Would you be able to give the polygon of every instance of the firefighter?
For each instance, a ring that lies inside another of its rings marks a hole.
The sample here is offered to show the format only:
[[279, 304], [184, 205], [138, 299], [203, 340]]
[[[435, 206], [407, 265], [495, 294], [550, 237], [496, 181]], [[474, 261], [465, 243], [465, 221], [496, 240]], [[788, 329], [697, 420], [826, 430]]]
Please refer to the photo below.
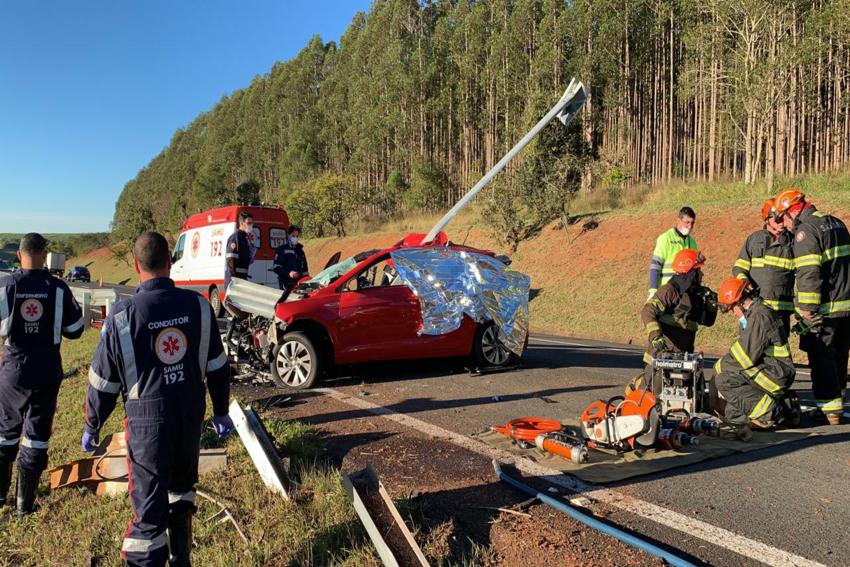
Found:
[[247, 211], [241, 211], [238, 216], [238, 229], [227, 239], [226, 250], [226, 261], [225, 288], [228, 288], [231, 278], [248, 279], [249, 268], [253, 260], [253, 249], [250, 241], [253, 237], [253, 215]]
[[811, 370], [813, 396], [817, 406], [829, 424], [840, 424], [842, 409], [842, 390], [847, 386], [848, 354], [850, 347], [850, 235], [844, 223], [836, 217], [818, 211], [799, 189], [789, 188], [777, 194], [775, 206], [777, 214], [782, 215], [785, 227], [793, 233], [796, 276], [796, 288], [795, 307], [800, 316], [799, 325], [812, 331], [801, 335], [799, 347], [807, 353]]
[[280, 290], [289, 290], [293, 288], [301, 278], [309, 274], [306, 256], [304, 252], [303, 246], [299, 241], [301, 233], [300, 227], [296, 225], [291, 225], [288, 230], [288, 240], [275, 250], [274, 265], [274, 270], [278, 277]]
[[696, 214], [691, 207], [685, 206], [680, 209], [675, 222], [674, 227], [663, 233], [657, 238], [649, 270], [649, 299], [663, 285], [674, 276], [673, 261], [677, 253], [684, 249], [698, 250], [697, 244], [691, 233], [694, 228]]
[[761, 429], [768, 429], [787, 419], [798, 422], [799, 416], [795, 397], [785, 396], [795, 379], [795, 370], [788, 342], [788, 332], [780, 313], [768, 306], [747, 279], [732, 277], [722, 283], [718, 292], [718, 302], [723, 311], [734, 313], [739, 322], [739, 337], [728, 353], [715, 364], [715, 385], [720, 398], [715, 409], [726, 422], [736, 426], [751, 426]]
[[83, 312], [65, 282], [51, 275], [44, 269], [48, 243], [40, 234], [28, 233], [21, 239], [17, 253], [21, 269], [0, 278], [0, 339], [5, 343], [4, 354], [0, 363], [0, 504], [4, 506], [11, 481], [13, 464], [17, 458], [18, 467], [15, 516], [22, 516], [32, 512], [40, 476], [47, 464], [47, 451], [58, 394], [63, 376], [60, 348], [61, 338], [78, 339], [84, 330]]
[[[702, 284], [702, 267], [706, 259], [697, 250], [685, 249], [677, 253], [671, 264], [674, 275], [668, 282], [662, 285], [644, 305], [640, 314], [642, 323], [648, 334], [649, 347], [643, 358], [646, 365], [645, 376], [652, 376], [652, 357], [660, 352], [693, 352], [698, 325], [712, 326], [716, 320], [717, 310], [713, 292]], [[654, 394], [660, 393], [660, 384], [651, 379]]]
[[794, 270], [793, 249], [793, 238], [785, 228], [781, 218], [777, 218], [773, 198], [764, 203], [762, 210], [763, 228], [751, 234], [744, 243], [732, 270], [732, 276], [749, 281], [765, 305], [780, 314], [785, 326], [786, 334], [790, 329], [790, 316], [793, 311]]
[[188, 566], [192, 537], [192, 523], [201, 435], [206, 406], [205, 383], [213, 405], [212, 425], [220, 438], [232, 432], [233, 424], [227, 414], [230, 382], [230, 371], [211, 307], [203, 297], [194, 292], [177, 288], [169, 277], [170, 261], [167, 243], [162, 235], [146, 231], [134, 244], [134, 266], [142, 282], [133, 297], [119, 301], [109, 314], [90, 369], [82, 443], [83, 451], [93, 451], [98, 443], [101, 429], [115, 407], [120, 393], [124, 403], [131, 504], [135, 513], [123, 540], [122, 555], [128, 566], [152, 566]]

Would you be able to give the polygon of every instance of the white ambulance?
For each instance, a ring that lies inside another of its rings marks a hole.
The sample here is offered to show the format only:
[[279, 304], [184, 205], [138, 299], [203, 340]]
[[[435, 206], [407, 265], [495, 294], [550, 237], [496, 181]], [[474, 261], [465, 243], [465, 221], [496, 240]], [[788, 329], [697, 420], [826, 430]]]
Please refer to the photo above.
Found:
[[190, 216], [184, 223], [174, 249], [172, 260], [171, 276], [177, 286], [192, 289], [207, 297], [219, 317], [222, 313], [222, 303], [225, 291], [224, 284], [226, 266], [225, 251], [227, 240], [236, 229], [239, 212], [246, 211], [253, 215], [254, 236], [248, 235], [254, 249], [254, 260], [249, 269], [249, 281], [278, 288], [277, 275], [272, 271], [274, 251], [285, 239], [289, 222], [287, 214], [282, 208], [255, 206], [238, 206], [234, 205], [210, 210]]

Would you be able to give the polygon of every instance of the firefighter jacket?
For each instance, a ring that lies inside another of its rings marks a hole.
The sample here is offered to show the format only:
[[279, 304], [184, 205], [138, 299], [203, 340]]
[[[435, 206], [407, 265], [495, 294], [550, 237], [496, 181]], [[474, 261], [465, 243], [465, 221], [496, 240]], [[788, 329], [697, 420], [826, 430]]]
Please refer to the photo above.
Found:
[[[779, 397], [793, 382], [795, 371], [788, 342], [788, 337], [781, 316], [763, 303], [760, 298], [756, 298], [745, 313], [747, 323], [745, 328], [741, 329], [738, 340], [732, 345], [729, 352], [714, 365], [715, 373], [741, 372], [767, 393], [774, 397]], [[769, 407], [771, 400], [763, 398], [761, 402]], [[756, 407], [752, 415], [762, 415], [758, 412]]]
[[808, 205], [794, 221], [794, 249], [797, 289], [795, 305], [799, 310], [818, 312], [827, 317], [843, 317], [850, 316], [850, 235], [845, 224], [837, 218], [819, 211], [814, 206]]
[[732, 269], [732, 275], [741, 279], [747, 279], [758, 289], [758, 293], [766, 306], [779, 311], [793, 311], [794, 266], [793, 251], [793, 236], [785, 230], [776, 238], [768, 231], [763, 229], [752, 233], [745, 242]]
[[243, 279], [248, 279], [249, 267], [253, 260], [253, 251], [246, 233], [241, 230], [236, 230], [228, 239], [226, 247], [226, 255], [228, 271], [228, 276]]
[[[664, 336], [670, 348], [678, 352], [693, 352], [694, 340], [699, 325], [711, 327], [717, 319], [717, 305], [708, 299], [712, 292], [706, 287], [701, 286], [691, 287], [692, 279], [697, 276], [695, 272], [682, 275], [676, 275], [659, 289], [644, 305], [640, 314], [642, 323], [650, 341], [660, 334]], [[648, 362], [652, 359], [647, 352], [643, 359]]]
[[675, 255], [684, 248], [698, 250], [696, 240], [691, 236], [682, 236], [675, 228], [671, 228], [657, 238], [650, 264], [649, 275], [649, 284], [650, 296], [663, 285], [671, 279], [675, 273], [672, 266]]
[[36, 388], [60, 383], [63, 375], [60, 351], [61, 338], [78, 339], [84, 331], [84, 320], [82, 311], [65, 282], [41, 270], [19, 270], [10, 275], [0, 277], [0, 336], [5, 344], [3, 357], [0, 363], [0, 380], [12, 380], [28, 388]]
[[96, 435], [115, 407], [118, 395], [122, 395], [128, 418], [133, 419], [136, 407], [154, 407], [163, 415], [148, 415], [144, 418], [161, 419], [177, 415], [192, 415], [202, 419], [205, 411], [205, 376], [215, 415], [227, 415], [230, 381], [230, 371], [213, 312], [207, 300], [193, 291], [176, 288], [171, 278], [154, 278], [141, 284], [132, 298], [119, 301], [108, 316], [90, 368], [85, 421], [85, 431]]

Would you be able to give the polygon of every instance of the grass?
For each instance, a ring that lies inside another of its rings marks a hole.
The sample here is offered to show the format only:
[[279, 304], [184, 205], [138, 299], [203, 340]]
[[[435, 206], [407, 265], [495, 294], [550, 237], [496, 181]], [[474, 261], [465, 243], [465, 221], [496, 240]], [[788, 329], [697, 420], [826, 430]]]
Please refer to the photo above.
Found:
[[[301, 423], [266, 418], [267, 428], [291, 460], [292, 475], [300, 484], [297, 501], [286, 501], [265, 489], [253, 464], [236, 434], [224, 442], [229, 460], [227, 470], [201, 477], [198, 488], [225, 502], [250, 541], [247, 546], [230, 525], [203, 521], [219, 509], [199, 497], [195, 526], [194, 564], [206, 566], [261, 566], [306, 565], [363, 566], [379, 565], [379, 560], [365, 536], [341, 486], [339, 473], [328, 464], [313, 429]], [[43, 484], [39, 499], [40, 511], [20, 521], [9, 520], [6, 510], [0, 526], [0, 565], [17, 566], [74, 565], [119, 566], [121, 540], [132, 513], [126, 497], [98, 497], [84, 489], [68, 488], [47, 493]], [[64, 367], [78, 367], [79, 372], [62, 385], [50, 446], [50, 468], [84, 456], [79, 447], [87, 368], [99, 334], [88, 330], [80, 341], [66, 341], [63, 345]], [[104, 427], [103, 434], [120, 431], [123, 412], [120, 406]], [[210, 432], [201, 442], [206, 446], [217, 445], [218, 441]]]
[[582, 195], [572, 201], [570, 208], [571, 214], [583, 214], [600, 211], [648, 212], [673, 211], [686, 204], [698, 211], [741, 205], [751, 206], [754, 201], [762, 201], [776, 194], [780, 188], [792, 186], [800, 188], [825, 210], [837, 207], [847, 207], [850, 202], [850, 173], [838, 172], [825, 174], [776, 179], [774, 191], [770, 191], [764, 179], [751, 185], [739, 181], [693, 182], [678, 181], [670, 184], [654, 186], [637, 185], [614, 192], [599, 190], [590, 195]]

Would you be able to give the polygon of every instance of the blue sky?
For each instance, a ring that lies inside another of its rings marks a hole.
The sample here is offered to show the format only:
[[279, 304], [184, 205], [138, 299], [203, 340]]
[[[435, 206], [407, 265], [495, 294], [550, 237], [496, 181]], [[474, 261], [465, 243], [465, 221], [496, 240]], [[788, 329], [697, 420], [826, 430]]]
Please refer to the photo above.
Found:
[[108, 230], [116, 199], [125, 183], [168, 143], [174, 131], [214, 105], [223, 95], [248, 85], [254, 76], [267, 73], [274, 62], [291, 58], [317, 33], [324, 41], [339, 40], [355, 12], [368, 10], [369, 0], [231, 0], [130, 1], [110, 0], [61, 1], [1, 0], [0, 9], [0, 232], [81, 232]]

